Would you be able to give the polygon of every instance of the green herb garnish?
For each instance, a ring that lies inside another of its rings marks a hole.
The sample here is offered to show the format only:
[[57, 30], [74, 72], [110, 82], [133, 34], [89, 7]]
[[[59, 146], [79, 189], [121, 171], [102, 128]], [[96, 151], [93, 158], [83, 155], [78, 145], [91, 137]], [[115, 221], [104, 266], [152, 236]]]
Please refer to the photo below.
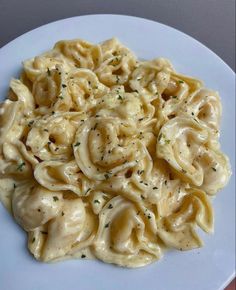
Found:
[[31, 120], [28, 124], [28, 127], [31, 127], [33, 125], [34, 121], [35, 120]]
[[59, 200], [59, 198], [57, 196], [53, 196], [54, 203], [55, 202]]
[[85, 195], [92, 189], [90, 188], [88, 188], [85, 193]]
[[107, 173], [105, 174], [104, 175], [104, 176], [106, 180], [110, 178], [109, 174]]
[[144, 170], [138, 170], [137, 173], [138, 175], [142, 175], [144, 172]]
[[23, 162], [18, 165], [17, 170], [22, 171], [23, 171], [23, 167], [26, 165], [25, 162]]
[[161, 132], [158, 138], [158, 141], [160, 141], [162, 137], [163, 134]]

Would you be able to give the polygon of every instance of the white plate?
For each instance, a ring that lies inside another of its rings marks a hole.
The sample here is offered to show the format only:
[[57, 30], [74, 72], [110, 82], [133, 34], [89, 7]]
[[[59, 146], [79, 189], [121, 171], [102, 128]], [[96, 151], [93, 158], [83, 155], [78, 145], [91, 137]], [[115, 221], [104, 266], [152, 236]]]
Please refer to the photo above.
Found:
[[[125, 269], [95, 261], [76, 260], [63, 262], [55, 264], [46, 264], [35, 261], [26, 249], [26, 235], [15, 223], [5, 210], [0, 205], [0, 289], [13, 290], [35, 290], [39, 289], [62, 290], [68, 289], [95, 290], [116, 290], [120, 289], [145, 290], [212, 290], [223, 289], [235, 274], [235, 215], [234, 176], [232, 176], [230, 182], [226, 188], [220, 192], [214, 201], [215, 217], [215, 234], [211, 236], [202, 235], [205, 242], [205, 247], [189, 252], [182, 252], [174, 251], [170, 252], [160, 261], [143, 268], [135, 269]], [[135, 17], [115, 15], [91, 15], [61, 20], [41, 27], [23, 35], [8, 44], [0, 50], [0, 96], [4, 100], [10, 78], [17, 75], [21, 68], [21, 61], [39, 54], [52, 47], [55, 42], [62, 39], [81, 38], [94, 42], [98, 42], [116, 36], [136, 53], [139, 58], [149, 59], [159, 56], [170, 58], [178, 72], [198, 77], [205, 81], [206, 86], [219, 91], [223, 104], [223, 113], [221, 141], [223, 151], [230, 156], [231, 165], [234, 161], [235, 135], [234, 121], [235, 113], [235, 86], [234, 73], [223, 61], [207, 48], [192, 38], [170, 27], [151, 21]]]

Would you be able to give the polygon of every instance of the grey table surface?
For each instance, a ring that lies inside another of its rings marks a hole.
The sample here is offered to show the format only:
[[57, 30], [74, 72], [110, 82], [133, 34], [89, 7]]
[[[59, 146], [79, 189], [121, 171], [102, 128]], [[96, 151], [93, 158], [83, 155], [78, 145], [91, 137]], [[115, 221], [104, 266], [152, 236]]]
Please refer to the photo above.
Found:
[[41, 25], [60, 19], [75, 16], [89, 14], [121, 14], [132, 15], [150, 19], [172, 26], [192, 36], [207, 46], [217, 54], [235, 71], [235, 0], [36, 0], [0, 0], [0, 48], [18, 36]]

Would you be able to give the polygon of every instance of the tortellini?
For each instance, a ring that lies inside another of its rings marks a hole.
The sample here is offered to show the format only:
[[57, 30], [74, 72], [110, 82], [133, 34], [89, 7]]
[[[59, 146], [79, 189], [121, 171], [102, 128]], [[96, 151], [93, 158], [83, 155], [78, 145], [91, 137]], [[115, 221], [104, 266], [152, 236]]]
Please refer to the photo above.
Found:
[[109, 88], [104, 85], [105, 84], [100, 83], [95, 73], [87, 69], [77, 69], [69, 73], [67, 84], [69, 93], [70, 93], [76, 111], [86, 111], [96, 106], [102, 96], [107, 94], [109, 92]]
[[125, 267], [141, 267], [160, 259], [167, 249], [190, 250], [204, 245], [195, 228], [199, 227], [207, 233], [213, 233], [214, 216], [210, 197], [226, 185], [231, 174], [229, 160], [220, 150], [219, 134], [222, 109], [218, 93], [205, 88], [201, 81], [176, 72], [169, 60], [162, 58], [139, 62], [133, 53], [115, 37], [99, 44], [93, 44], [80, 39], [60, 41], [50, 50], [23, 63], [24, 69], [19, 80], [11, 79], [9, 97], [0, 106], [0, 199], [19, 224], [28, 234], [28, 248], [37, 260], [48, 262], [71, 258], [93, 258]]
[[75, 137], [75, 143], [73, 144], [75, 160], [82, 171], [88, 178], [98, 180], [105, 180], [122, 170], [133, 167], [143, 155], [140, 149], [141, 143], [138, 141], [133, 142], [131, 138], [135, 133], [135, 128], [134, 128], [120, 124], [118, 119], [112, 118], [99, 118], [91, 118], [82, 124], [78, 130]]
[[119, 42], [117, 38], [113, 38], [102, 43], [101, 46], [102, 57], [101, 58], [101, 62], [99, 66], [95, 71], [99, 78], [101, 82], [109, 86], [119, 84], [119, 85], [127, 83], [133, 70], [137, 64], [135, 55], [126, 47]]
[[72, 101], [70, 96], [68, 93], [66, 83], [66, 78], [65, 74], [61, 69], [56, 67], [56, 69], [49, 71], [38, 76], [33, 84], [33, 90], [32, 88], [33, 93], [36, 103], [39, 107], [39, 113], [44, 113], [45, 108], [50, 108], [54, 111], [69, 111], [72, 106]]
[[211, 206], [209, 201], [205, 193], [196, 189], [192, 188], [189, 192], [190, 194], [185, 195], [183, 199], [179, 209], [173, 213], [166, 217], [161, 218], [158, 222], [158, 233], [160, 237], [164, 242], [168, 246], [182, 250], [186, 250], [196, 248], [202, 246], [202, 242], [200, 238], [195, 231], [194, 227], [194, 223], [198, 224], [204, 231], [209, 233], [212, 232], [213, 222], [213, 215]]
[[227, 157], [219, 151], [215, 151], [215, 149], [208, 146], [210, 136], [208, 132], [195, 118], [183, 117], [176, 117], [165, 123], [161, 129], [158, 136], [157, 153], [159, 158], [163, 158], [191, 184], [194, 186], [201, 186], [207, 193], [211, 194], [215, 193], [226, 184], [230, 175], [230, 170], [228, 164]]
[[94, 245], [94, 252], [95, 256], [104, 261], [110, 263], [115, 263], [122, 266], [132, 267], [135, 266], [142, 266], [150, 263], [154, 260], [160, 258], [161, 254], [161, 250], [156, 235], [156, 229], [148, 222], [149, 216], [145, 216], [145, 213], [141, 213], [136, 206], [132, 203], [119, 196], [117, 196], [109, 201], [107, 204], [99, 214], [100, 220], [98, 232]]

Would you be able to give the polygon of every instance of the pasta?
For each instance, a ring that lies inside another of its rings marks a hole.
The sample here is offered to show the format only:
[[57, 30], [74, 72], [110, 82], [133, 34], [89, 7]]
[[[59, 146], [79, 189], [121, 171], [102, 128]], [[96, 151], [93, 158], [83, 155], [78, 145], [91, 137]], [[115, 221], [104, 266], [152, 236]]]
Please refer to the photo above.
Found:
[[202, 81], [177, 73], [168, 59], [160, 58], [148, 61], [139, 61], [134, 53], [114, 38], [97, 45], [79, 39], [59, 42], [50, 51], [25, 61], [20, 79], [11, 79], [9, 96], [0, 106], [0, 199], [28, 235], [28, 248], [36, 259], [47, 262], [71, 258], [95, 258], [124, 267], [138, 267], [146, 265], [161, 258], [167, 249], [190, 250], [202, 246], [203, 242], [196, 231], [197, 227], [208, 233], [213, 233], [214, 218], [211, 197], [227, 184], [231, 173], [228, 158], [220, 150], [219, 129], [222, 110], [219, 94], [204, 87]]

